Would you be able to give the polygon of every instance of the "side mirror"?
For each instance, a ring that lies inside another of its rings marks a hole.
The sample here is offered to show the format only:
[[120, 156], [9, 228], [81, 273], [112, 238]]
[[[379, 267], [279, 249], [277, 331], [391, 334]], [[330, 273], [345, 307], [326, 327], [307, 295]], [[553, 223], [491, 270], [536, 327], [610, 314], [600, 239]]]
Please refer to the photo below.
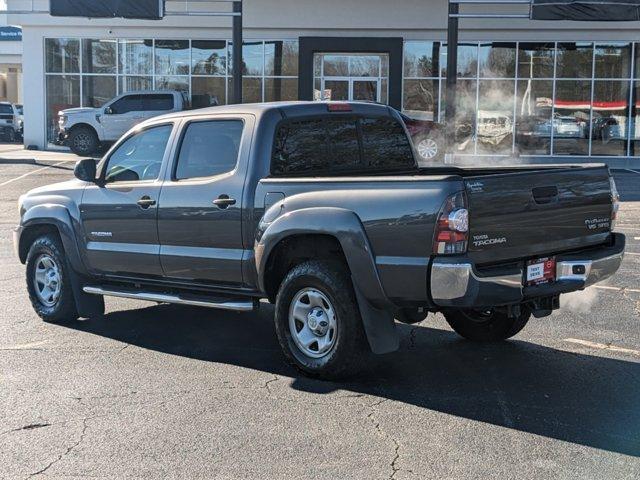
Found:
[[92, 183], [96, 181], [96, 163], [95, 159], [90, 158], [79, 160], [76, 164], [74, 170], [74, 174], [77, 179], [88, 182], [92, 182]]
[[112, 108], [110, 107], [105, 107], [104, 112], [105, 114], [110, 115], [114, 114], [114, 112]]

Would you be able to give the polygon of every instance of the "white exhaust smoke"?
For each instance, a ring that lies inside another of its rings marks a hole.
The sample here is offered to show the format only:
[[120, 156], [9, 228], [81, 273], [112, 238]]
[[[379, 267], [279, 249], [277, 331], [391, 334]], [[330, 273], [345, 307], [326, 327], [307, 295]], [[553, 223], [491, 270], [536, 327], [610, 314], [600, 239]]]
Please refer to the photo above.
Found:
[[590, 287], [582, 291], [577, 291], [562, 295], [560, 301], [561, 311], [567, 311], [578, 314], [585, 314], [590, 313], [593, 306], [598, 298], [598, 292], [595, 287]]

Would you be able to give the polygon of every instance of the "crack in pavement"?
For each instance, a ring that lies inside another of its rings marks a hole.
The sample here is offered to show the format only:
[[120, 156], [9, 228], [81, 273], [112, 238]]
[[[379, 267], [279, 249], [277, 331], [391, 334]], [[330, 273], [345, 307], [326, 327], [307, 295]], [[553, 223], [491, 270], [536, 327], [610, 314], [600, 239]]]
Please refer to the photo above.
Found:
[[366, 406], [371, 410], [367, 415], [367, 418], [373, 425], [377, 433], [384, 438], [390, 440], [393, 444], [393, 458], [389, 465], [391, 469], [391, 475], [387, 478], [394, 479], [396, 474], [401, 470], [398, 464], [400, 457], [400, 444], [397, 439], [393, 437], [381, 428], [380, 421], [375, 418], [376, 411], [376, 407], [391, 400], [385, 398]]
[[279, 380], [279, 377], [276, 375], [274, 375], [273, 378], [265, 382], [262, 388], [266, 388], [269, 393], [273, 393], [272, 392], [270, 385], [270, 384]]
[[31, 474], [26, 478], [31, 478], [35, 476], [39, 475], [45, 472], [54, 465], [60, 461], [69, 454], [76, 448], [81, 444], [85, 437], [88, 426], [87, 422], [91, 419], [96, 417], [91, 417], [82, 419], [83, 427], [79, 439], [72, 445], [66, 449], [66, 451], [61, 454], [55, 459], [48, 464], [42, 469]]

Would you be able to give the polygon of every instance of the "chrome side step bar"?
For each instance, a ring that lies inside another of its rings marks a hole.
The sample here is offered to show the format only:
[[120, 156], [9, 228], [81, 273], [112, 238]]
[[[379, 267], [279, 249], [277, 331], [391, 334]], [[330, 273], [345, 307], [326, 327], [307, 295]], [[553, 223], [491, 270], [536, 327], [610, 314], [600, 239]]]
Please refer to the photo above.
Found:
[[82, 288], [85, 293], [92, 294], [134, 299], [162, 303], [167, 303], [205, 307], [224, 310], [239, 311], [250, 311], [254, 310], [254, 302], [251, 300], [228, 300], [212, 301], [205, 299], [198, 299], [184, 298], [178, 295], [164, 294], [149, 292], [138, 292], [105, 288], [96, 286], [86, 286]]

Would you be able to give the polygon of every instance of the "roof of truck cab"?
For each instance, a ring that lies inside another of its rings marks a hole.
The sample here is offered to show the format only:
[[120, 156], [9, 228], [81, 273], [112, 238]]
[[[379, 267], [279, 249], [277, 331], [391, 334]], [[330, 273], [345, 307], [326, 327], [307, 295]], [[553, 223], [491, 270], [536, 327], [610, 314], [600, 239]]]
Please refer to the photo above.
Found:
[[[328, 102], [306, 101], [282, 101], [278, 102], [252, 103], [216, 106], [171, 113], [157, 117], [145, 122], [145, 124], [174, 119], [179, 118], [203, 116], [213, 114], [217, 115], [224, 114], [254, 114], [259, 115], [272, 110], [280, 110], [284, 115], [291, 116], [300, 116], [318, 113], [329, 113], [328, 109], [328, 105], [333, 104], [350, 104], [356, 113], [368, 113], [381, 115], [389, 113], [389, 107], [385, 105], [366, 102]], [[350, 113], [348, 112], [335, 112], [338, 113]]]

